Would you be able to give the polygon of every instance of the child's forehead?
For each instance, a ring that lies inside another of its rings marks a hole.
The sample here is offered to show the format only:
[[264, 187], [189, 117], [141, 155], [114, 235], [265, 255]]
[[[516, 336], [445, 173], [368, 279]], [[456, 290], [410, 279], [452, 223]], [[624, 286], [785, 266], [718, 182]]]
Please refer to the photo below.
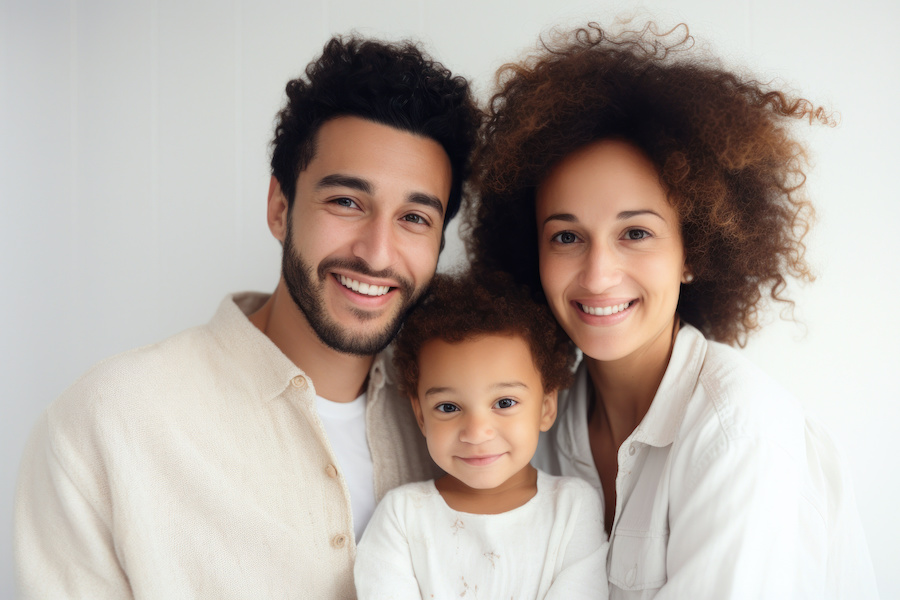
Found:
[[503, 378], [503, 371], [515, 370], [535, 374], [542, 379], [529, 343], [523, 335], [513, 332], [492, 332], [468, 336], [460, 340], [448, 340], [441, 338], [433, 338], [423, 343], [418, 356], [420, 377], [447, 375], [461, 370], [466, 373], [477, 372], [484, 372], [489, 376], [495, 373], [497, 377]]

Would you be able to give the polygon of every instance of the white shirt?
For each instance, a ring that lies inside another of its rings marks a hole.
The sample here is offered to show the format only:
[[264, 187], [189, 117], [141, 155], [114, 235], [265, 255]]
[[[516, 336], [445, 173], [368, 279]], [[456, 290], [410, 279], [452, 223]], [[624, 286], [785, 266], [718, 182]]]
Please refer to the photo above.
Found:
[[349, 489], [355, 539], [359, 540], [375, 508], [374, 476], [372, 458], [366, 433], [366, 394], [364, 393], [351, 402], [334, 402], [317, 395], [316, 400], [317, 410], [331, 447], [337, 459], [337, 466]]
[[[805, 417], [797, 401], [733, 348], [704, 339], [697, 329], [685, 324], [678, 333], [669, 365], [646, 417], [619, 448], [615, 519], [611, 530], [608, 563], [611, 599], [842, 598], [865, 599], [878, 597], [874, 575], [849, 480], [830, 437], [819, 424]], [[590, 389], [585, 365], [580, 366], [573, 388], [560, 395], [560, 408], [556, 426], [542, 438], [534, 464], [550, 473], [583, 477], [599, 491], [602, 487], [591, 454], [586, 421]]]
[[445, 502], [432, 481], [410, 484], [389, 492], [378, 506], [360, 543], [354, 572], [359, 600], [466, 599], [506, 600], [548, 599], [571, 600], [608, 598], [605, 574], [606, 544], [599, 497], [589, 485], [577, 478], [557, 478], [538, 471], [537, 494], [521, 507], [496, 515], [469, 514], [453, 510]]

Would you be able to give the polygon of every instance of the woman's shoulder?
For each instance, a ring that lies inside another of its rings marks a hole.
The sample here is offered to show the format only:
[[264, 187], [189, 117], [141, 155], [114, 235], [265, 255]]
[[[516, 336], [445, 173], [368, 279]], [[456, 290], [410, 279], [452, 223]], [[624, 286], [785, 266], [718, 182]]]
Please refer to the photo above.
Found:
[[759, 443], [771, 442], [782, 446], [792, 454], [802, 455], [806, 418], [801, 404], [791, 393], [756, 365], [738, 349], [713, 341], [705, 341], [705, 353], [699, 364], [695, 387], [690, 394], [679, 429], [679, 438], [702, 436], [710, 443], [746, 442]]

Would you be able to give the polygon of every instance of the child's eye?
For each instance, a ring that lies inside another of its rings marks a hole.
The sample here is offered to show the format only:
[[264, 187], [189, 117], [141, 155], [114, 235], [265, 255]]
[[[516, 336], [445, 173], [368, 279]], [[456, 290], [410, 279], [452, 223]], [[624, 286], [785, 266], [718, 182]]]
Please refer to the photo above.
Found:
[[502, 398], [495, 403], [494, 407], [501, 409], [505, 409], [510, 408], [514, 406], [519, 403], [517, 401], [510, 398]]
[[439, 412], [448, 413], [455, 412], [459, 410], [456, 406], [450, 403], [441, 403], [435, 407]]

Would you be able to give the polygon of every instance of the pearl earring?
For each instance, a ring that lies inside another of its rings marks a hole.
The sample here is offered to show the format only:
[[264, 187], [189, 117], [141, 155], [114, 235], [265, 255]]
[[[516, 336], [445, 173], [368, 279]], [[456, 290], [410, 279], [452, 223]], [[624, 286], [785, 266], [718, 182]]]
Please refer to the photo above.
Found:
[[689, 284], [690, 283], [694, 280], [694, 275], [690, 273], [686, 273], [684, 276], [684, 282]]

